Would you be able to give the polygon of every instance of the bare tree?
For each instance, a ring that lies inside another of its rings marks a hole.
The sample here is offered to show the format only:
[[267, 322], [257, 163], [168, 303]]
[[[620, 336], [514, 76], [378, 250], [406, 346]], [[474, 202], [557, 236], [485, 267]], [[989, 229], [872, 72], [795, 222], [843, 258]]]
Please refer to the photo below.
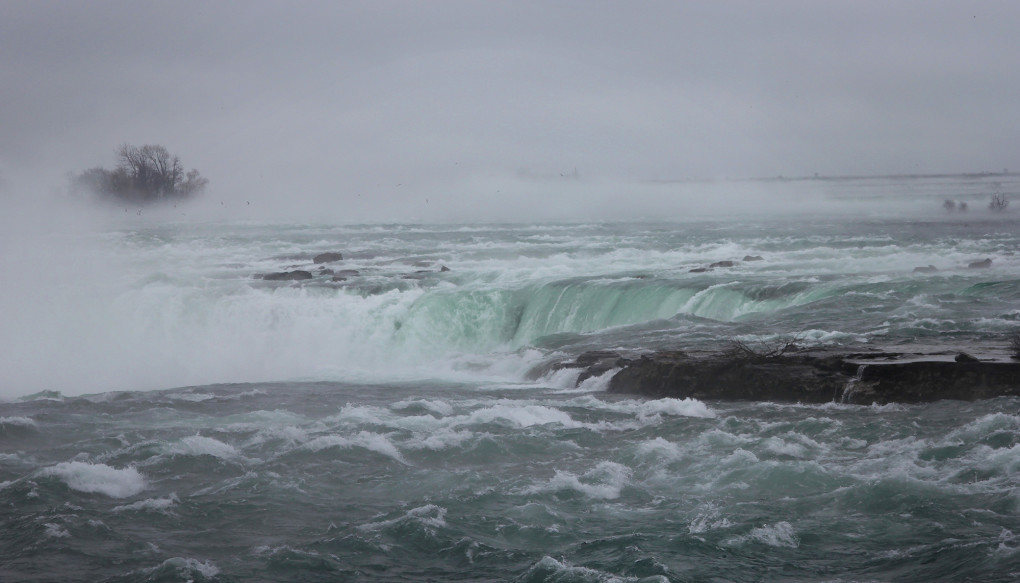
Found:
[[124, 144], [116, 149], [118, 164], [113, 171], [100, 168], [93, 168], [85, 171], [73, 178], [72, 186], [134, 202], [157, 202], [173, 198], [184, 198], [202, 190], [209, 182], [194, 169], [186, 173], [179, 158], [160, 145], [145, 145], [140, 147]]
[[177, 192], [176, 188], [183, 178], [184, 170], [178, 157], [170, 154], [165, 147], [157, 145], [147, 145], [138, 147], [122, 144], [117, 151], [117, 155], [120, 162], [119, 167], [124, 170], [133, 182], [135, 188], [154, 197], [158, 201]]
[[1005, 211], [1009, 203], [1007, 197], [1001, 193], [997, 193], [992, 196], [991, 202], [989, 204], [989, 209], [995, 212], [1001, 212]]

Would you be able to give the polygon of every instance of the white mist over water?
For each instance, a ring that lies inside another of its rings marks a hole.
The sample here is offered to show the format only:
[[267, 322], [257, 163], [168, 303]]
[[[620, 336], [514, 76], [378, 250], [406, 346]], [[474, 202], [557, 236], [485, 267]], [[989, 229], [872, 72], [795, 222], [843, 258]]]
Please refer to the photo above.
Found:
[[[808, 340], [827, 342], [860, 342], [896, 329], [921, 333], [970, 333], [979, 327], [1001, 333], [1011, 326], [1011, 312], [979, 294], [970, 298], [957, 295], [975, 283], [1013, 280], [1018, 261], [1008, 221], [987, 223], [976, 204], [971, 216], [945, 216], [940, 202], [948, 196], [977, 199], [994, 186], [989, 180], [933, 179], [826, 182], [634, 185], [617, 191], [615, 203], [641, 213], [660, 205], [660, 220], [664, 216], [684, 222], [635, 223], [337, 224], [323, 218], [313, 222], [253, 221], [209, 200], [179, 208], [143, 208], [141, 213], [45, 200], [5, 201], [1, 267], [6, 283], [0, 292], [0, 395], [6, 399], [49, 389], [68, 394], [175, 387], [211, 383], [312, 379], [387, 382], [392, 380], [443, 379], [451, 381], [521, 382], [527, 370], [559, 350], [623, 347], [644, 350], [695, 341], [718, 343], [729, 334], [804, 332]], [[329, 281], [328, 276], [307, 283], [264, 283], [255, 274], [301, 268], [316, 271], [310, 257], [321, 251], [340, 251], [346, 256], [334, 269], [359, 269], [346, 283]], [[544, 186], [562, 197], [549, 203], [551, 209], [579, 204], [583, 193], [596, 200], [586, 208], [592, 214], [606, 217], [610, 193], [583, 184]], [[665, 207], [699, 191], [703, 204], [698, 212], [662, 214]], [[698, 275], [689, 270], [718, 261], [736, 260], [736, 266]], [[995, 258], [991, 271], [966, 271], [967, 262]], [[937, 264], [940, 271], [930, 277], [910, 275], [914, 267]], [[721, 218], [732, 205], [754, 213], [754, 221], [735, 213]], [[765, 202], [746, 193], [757, 189], [777, 195]], [[175, 218], [174, 212], [205, 216], [206, 220]], [[744, 255], [764, 255], [762, 262], [742, 262]]]

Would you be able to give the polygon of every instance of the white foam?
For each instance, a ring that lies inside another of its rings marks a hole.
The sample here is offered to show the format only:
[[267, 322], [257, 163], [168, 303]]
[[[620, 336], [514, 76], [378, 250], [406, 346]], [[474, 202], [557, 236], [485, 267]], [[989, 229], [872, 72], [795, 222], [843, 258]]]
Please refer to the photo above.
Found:
[[868, 444], [866, 440], [848, 437], [843, 437], [840, 441], [840, 445], [847, 449], [851, 449], [854, 450], [866, 448]]
[[698, 534], [719, 528], [726, 528], [733, 525], [728, 519], [720, 517], [720, 512], [717, 506], [710, 503], [700, 510], [696, 516], [690, 521], [688, 529], [691, 534]]
[[799, 539], [795, 536], [795, 532], [791, 524], [784, 521], [782, 521], [770, 526], [768, 525], [758, 528], [752, 529], [748, 536], [770, 546], [779, 547], [789, 547], [794, 548], [799, 547]]
[[237, 458], [240, 454], [236, 448], [213, 438], [197, 435], [194, 436], [186, 437], [175, 443], [170, 444], [167, 448], [169, 453], [177, 455], [209, 455], [223, 459]]
[[699, 445], [710, 447], [716, 447], [728, 450], [733, 450], [734, 448], [752, 443], [754, 440], [746, 436], [732, 433], [714, 427], [698, 435]]
[[304, 416], [290, 411], [280, 410], [257, 410], [238, 415], [231, 415], [223, 420], [228, 424], [217, 426], [224, 430], [234, 432], [248, 432], [282, 428], [288, 426], [302, 425], [309, 420]]
[[611, 380], [620, 369], [616, 368], [604, 372], [600, 375], [588, 377], [577, 388], [577, 390], [595, 392], [604, 392], [608, 390]]
[[576, 384], [579, 370], [572, 368], [563, 368], [554, 371], [542, 378], [542, 382], [546, 385], [568, 391], [577, 390]]
[[304, 442], [308, 440], [308, 433], [305, 429], [294, 426], [283, 426], [261, 430], [247, 442], [247, 445], [259, 445], [274, 440], [281, 440], [288, 444], [292, 445]]
[[672, 416], [706, 418], [715, 418], [716, 414], [701, 401], [691, 398], [680, 399], [670, 398], [660, 399], [640, 402], [637, 408], [638, 417], [643, 420], [658, 420], [663, 416]]
[[748, 534], [736, 537], [727, 541], [727, 544], [736, 546], [747, 542], [758, 542], [769, 546], [776, 547], [798, 548], [800, 543], [791, 524], [785, 521], [781, 521], [773, 525], [765, 525], [761, 527], [752, 529]]
[[470, 423], [489, 423], [500, 421], [519, 427], [528, 427], [552, 424], [558, 424], [568, 428], [582, 427], [581, 423], [575, 422], [567, 413], [555, 408], [542, 405], [521, 405], [505, 403], [500, 403], [496, 405], [477, 410], [469, 414], [466, 421]]
[[802, 342], [809, 344], [833, 344], [847, 341], [861, 343], [866, 343], [870, 340], [867, 336], [860, 334], [835, 330], [830, 331], [815, 329], [811, 329], [798, 334], [798, 337], [803, 339]]
[[125, 505], [117, 506], [113, 508], [113, 512], [136, 511], [145, 511], [169, 514], [171, 509], [179, 503], [179, 500], [175, 494], [171, 493], [167, 498], [156, 498], [143, 500]]
[[359, 423], [366, 424], [386, 424], [393, 416], [391, 412], [385, 408], [372, 406], [353, 405], [348, 403], [342, 407], [340, 412], [336, 415], [330, 416], [323, 420], [327, 422]]
[[1007, 475], [1014, 475], [1020, 468], [1020, 444], [1007, 448], [992, 449], [987, 446], [981, 446], [977, 448], [972, 452], [972, 456], [978, 457], [977, 466], [987, 470], [992, 470]]
[[643, 578], [631, 577], [621, 577], [607, 572], [585, 567], [576, 566], [545, 556], [528, 570], [529, 575], [522, 579], [527, 580], [558, 581], [604, 583], [629, 583], [633, 582], [650, 583], [669, 583], [669, 579], [661, 574]]
[[330, 435], [318, 437], [303, 445], [303, 449], [314, 451], [320, 451], [331, 448], [348, 449], [358, 447], [384, 455], [402, 463], [408, 464], [398, 449], [386, 436], [366, 431], [361, 431], [356, 436], [348, 437], [336, 435]]
[[[577, 398], [567, 402], [571, 405], [604, 410], [619, 413], [632, 415], [643, 425], [661, 422], [663, 417], [671, 416], [678, 417], [715, 418], [717, 414], [701, 401], [691, 398], [680, 399], [668, 398], [649, 400], [642, 400], [632, 399], [617, 401], [605, 401], [590, 395]], [[632, 429], [632, 424], [621, 428]]]
[[441, 429], [426, 435], [421, 439], [412, 440], [411, 447], [437, 451], [459, 447], [464, 443], [490, 434], [461, 430]]
[[45, 523], [44, 536], [51, 538], [67, 538], [71, 536], [68, 531], [59, 525], [52, 523]]
[[150, 569], [144, 571], [153, 572], [158, 570], [171, 569], [177, 572], [182, 578], [187, 576], [187, 581], [194, 581], [189, 575], [194, 572], [201, 574], [204, 578], [211, 579], [220, 573], [220, 569], [210, 561], [203, 562], [193, 558], [174, 557], [164, 561], [160, 566]]
[[684, 455], [683, 451], [679, 445], [668, 441], [661, 437], [656, 437], [655, 439], [639, 443], [636, 448], [637, 455], [658, 460], [675, 461], [682, 459]]
[[427, 504], [425, 506], [414, 508], [406, 512], [403, 516], [390, 520], [368, 523], [357, 527], [361, 530], [373, 531], [382, 529], [397, 524], [407, 522], [415, 522], [429, 528], [438, 528], [445, 527], [447, 523], [445, 519], [447, 509], [434, 504]]
[[0, 417], [0, 425], [18, 426], [27, 427], [37, 427], [37, 423], [33, 419], [22, 416], [16, 416], [14, 417]]
[[760, 460], [755, 454], [742, 448], [736, 448], [731, 454], [720, 460], [718, 466], [726, 468], [741, 468], [757, 464]]
[[574, 490], [589, 498], [608, 500], [619, 498], [623, 488], [629, 483], [632, 473], [629, 467], [614, 462], [604, 461], [591, 470], [579, 476], [569, 472], [557, 470], [554, 476], [545, 484], [531, 487], [526, 491], [530, 493], [541, 492], [553, 492], [565, 490]]
[[441, 416], [448, 416], [453, 414], [454, 410], [452, 406], [448, 403], [440, 400], [418, 399], [406, 399], [392, 404], [390, 408], [394, 410], [417, 409], [423, 409]]
[[983, 416], [968, 423], [962, 427], [953, 431], [948, 435], [948, 439], [961, 439], [965, 441], [974, 441], [994, 432], [1006, 430], [1011, 431], [1020, 431], [1020, 417], [1003, 413], [991, 413]]
[[174, 393], [167, 396], [174, 399], [191, 402], [200, 402], [215, 399], [217, 395], [200, 393]]
[[807, 454], [807, 449], [803, 446], [799, 444], [786, 441], [779, 437], [773, 436], [766, 439], [764, 443], [766, 449], [771, 452], [779, 455], [799, 458], [804, 458]]
[[1000, 532], [998, 539], [999, 544], [990, 554], [994, 556], [1003, 557], [1010, 557], [1016, 554], [1020, 549], [1018, 546], [1011, 546], [1011, 543], [1015, 545], [1017, 537], [1010, 530], [1003, 528]]
[[134, 468], [117, 469], [104, 464], [94, 464], [83, 462], [75, 461], [73, 462], [64, 462], [42, 470], [39, 475], [57, 477], [63, 481], [72, 489], [89, 493], [99, 493], [110, 497], [121, 498], [137, 495], [147, 487], [147, 480]]

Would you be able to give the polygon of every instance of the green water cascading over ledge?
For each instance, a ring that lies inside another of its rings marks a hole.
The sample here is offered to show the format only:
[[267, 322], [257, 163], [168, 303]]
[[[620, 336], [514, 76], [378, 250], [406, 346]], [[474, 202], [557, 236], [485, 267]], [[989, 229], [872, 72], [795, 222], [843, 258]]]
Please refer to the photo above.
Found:
[[[1017, 329], [1017, 230], [1006, 222], [928, 221], [842, 217], [827, 221], [695, 225], [283, 225], [275, 224], [131, 225], [53, 255], [25, 251], [32, 276], [5, 282], [11, 340], [0, 353], [0, 441], [0, 520], [15, 527], [0, 532], [0, 579], [79, 581], [525, 580], [530, 581], [829, 580], [934, 580], [1015, 581], [1020, 570], [1020, 415], [1020, 395], [980, 393], [982, 371], [1003, 368], [1010, 334]], [[698, 378], [702, 363], [668, 360], [721, 353], [733, 341], [765, 346], [791, 336], [797, 339], [792, 362], [725, 363]], [[630, 370], [698, 380], [695, 393], [615, 393]], [[949, 400], [897, 402], [887, 390], [923, 378], [951, 379]], [[942, 364], [886, 360], [909, 343], [938, 344]], [[309, 269], [312, 279], [266, 282], [252, 274]], [[334, 278], [313, 265], [316, 254], [342, 250]], [[836, 369], [795, 360], [811, 354], [846, 356]], [[692, 274], [691, 269], [722, 261], [734, 264]], [[987, 256], [994, 260], [988, 269], [966, 267]], [[964, 349], [981, 362], [955, 362]]]
[[576, 279], [539, 284], [518, 289], [432, 290], [416, 300], [400, 323], [399, 333], [404, 340], [415, 338], [424, 342], [429, 338], [463, 349], [526, 346], [543, 337], [563, 333], [583, 334], [658, 320], [666, 320], [682, 314], [723, 322], [729, 322], [758, 314], [767, 314], [829, 296], [833, 292], [828, 285], [805, 289], [783, 286], [757, 286], [752, 291], [756, 297], [751, 297], [736, 284], [728, 283], [697, 287], [683, 281], [630, 279]]

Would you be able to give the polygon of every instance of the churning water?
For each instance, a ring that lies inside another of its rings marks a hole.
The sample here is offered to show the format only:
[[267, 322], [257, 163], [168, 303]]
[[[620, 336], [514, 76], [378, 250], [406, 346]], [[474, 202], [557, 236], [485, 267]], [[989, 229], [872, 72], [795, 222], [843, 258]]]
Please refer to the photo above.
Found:
[[[691, 220], [669, 223], [362, 225], [247, 223], [124, 223], [100, 233], [62, 235], [63, 244], [24, 252], [6, 265], [46, 265], [6, 292], [0, 418], [0, 579], [14, 581], [724, 581], [1017, 580], [1020, 570], [1020, 399], [881, 407], [649, 400], [605, 394], [606, 375], [576, 386], [568, 373], [539, 374], [544, 364], [594, 349], [645, 350], [722, 347], [731, 338], [799, 337], [806, 344], [852, 347], [930, 345], [1005, 355], [1009, 334], [1020, 327], [1020, 230], [1010, 214], [993, 215], [973, 202], [969, 213], [942, 213], [942, 197], [959, 197], [959, 182], [887, 181], [845, 190], [865, 211], [840, 218], [816, 214], [790, 219]], [[906, 199], [923, 210], [891, 216], [874, 211], [882, 197]], [[307, 269], [312, 279], [268, 282], [255, 275]], [[311, 259], [324, 250], [344, 253], [340, 262], [317, 266]], [[991, 184], [975, 178], [962, 190], [975, 201]]]

